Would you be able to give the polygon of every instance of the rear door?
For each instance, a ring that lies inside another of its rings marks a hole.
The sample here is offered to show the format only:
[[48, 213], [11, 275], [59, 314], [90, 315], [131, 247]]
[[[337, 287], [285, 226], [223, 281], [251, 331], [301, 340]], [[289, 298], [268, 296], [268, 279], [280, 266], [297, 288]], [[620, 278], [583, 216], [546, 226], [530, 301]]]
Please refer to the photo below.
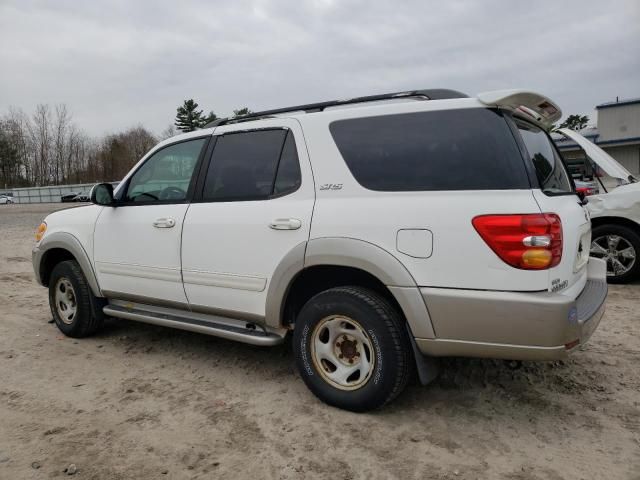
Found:
[[590, 220], [586, 209], [574, 192], [574, 188], [560, 155], [548, 134], [539, 127], [520, 119], [515, 119], [515, 124], [519, 138], [522, 140], [525, 155], [531, 163], [539, 188], [534, 188], [533, 194], [543, 213], [556, 213], [562, 221], [563, 239], [563, 250], [561, 263], [549, 271], [549, 290], [559, 292], [572, 287], [579, 291], [586, 281], [586, 266], [589, 254], [591, 233]]
[[185, 219], [182, 240], [182, 270], [185, 290], [191, 309], [247, 318], [260, 318], [265, 316], [267, 291], [274, 271], [286, 255], [298, 255], [298, 261], [303, 262], [304, 248], [294, 249], [308, 240], [312, 211], [315, 197], [314, 186], [301, 128], [295, 120], [279, 119], [261, 122], [261, 129], [238, 131], [237, 125], [231, 128], [219, 127], [216, 131], [216, 143], [204, 180], [201, 197], [190, 206]]

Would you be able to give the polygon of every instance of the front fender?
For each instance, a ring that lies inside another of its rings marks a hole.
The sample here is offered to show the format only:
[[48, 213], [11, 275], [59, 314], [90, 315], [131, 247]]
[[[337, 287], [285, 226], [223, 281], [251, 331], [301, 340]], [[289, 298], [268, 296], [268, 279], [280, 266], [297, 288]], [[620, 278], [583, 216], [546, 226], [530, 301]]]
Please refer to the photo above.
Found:
[[44, 237], [32, 250], [32, 262], [37, 281], [43, 286], [43, 268], [48, 252], [54, 249], [60, 249], [68, 251], [75, 259], [78, 263], [93, 293], [97, 297], [103, 297], [92, 265], [88, 255], [81, 243], [76, 237], [69, 233], [65, 232], [54, 232]]

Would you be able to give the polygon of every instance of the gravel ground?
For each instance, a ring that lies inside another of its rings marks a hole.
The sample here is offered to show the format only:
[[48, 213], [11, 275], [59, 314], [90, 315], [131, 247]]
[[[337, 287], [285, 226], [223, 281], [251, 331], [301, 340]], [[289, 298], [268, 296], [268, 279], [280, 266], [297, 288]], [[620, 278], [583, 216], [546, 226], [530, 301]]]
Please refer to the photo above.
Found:
[[297, 478], [348, 479], [391, 478], [414, 479], [640, 479], [640, 284], [611, 287], [607, 312], [590, 343], [565, 362], [527, 363], [513, 371], [504, 362], [447, 358], [441, 378], [427, 388], [414, 384], [390, 406], [371, 414], [353, 414], [322, 405], [305, 387], [295, 371], [288, 346], [263, 349], [196, 334], [112, 319], [97, 336], [79, 341], [62, 336], [50, 320], [46, 290], [35, 283], [30, 257], [34, 229], [45, 215], [62, 205], [1, 205], [0, 210], [0, 479], [61, 478], [73, 472], [76, 478], [114, 479]]

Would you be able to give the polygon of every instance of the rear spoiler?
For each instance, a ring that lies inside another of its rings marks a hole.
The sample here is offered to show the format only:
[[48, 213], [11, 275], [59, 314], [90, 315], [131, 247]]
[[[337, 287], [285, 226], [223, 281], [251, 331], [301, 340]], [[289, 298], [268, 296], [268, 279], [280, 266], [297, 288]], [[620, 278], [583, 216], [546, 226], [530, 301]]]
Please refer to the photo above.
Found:
[[552, 101], [548, 98], [535, 92], [517, 89], [512, 90], [507, 90], [484, 92], [477, 95], [478, 100], [488, 106], [503, 108], [510, 110], [532, 120], [547, 128], [560, 119], [562, 115], [561, 109]]

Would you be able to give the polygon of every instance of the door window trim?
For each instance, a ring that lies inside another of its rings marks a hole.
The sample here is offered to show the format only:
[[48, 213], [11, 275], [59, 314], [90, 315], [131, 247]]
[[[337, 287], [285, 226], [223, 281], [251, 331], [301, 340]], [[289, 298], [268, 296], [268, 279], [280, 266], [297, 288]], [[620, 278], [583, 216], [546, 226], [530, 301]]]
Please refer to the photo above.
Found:
[[[214, 132], [212, 136], [212, 141], [208, 144], [206, 160], [203, 163], [200, 170], [197, 185], [196, 183], [194, 197], [190, 203], [228, 203], [258, 201], [266, 201], [284, 197], [292, 194], [296, 192], [301, 188], [303, 180], [302, 169], [298, 152], [298, 145], [294, 131], [290, 128], [286, 126], [271, 126], [269, 127], [261, 127], [228, 131], [217, 134]], [[282, 193], [266, 195], [263, 197], [256, 197], [225, 199], [204, 199], [204, 191], [207, 175], [213, 162], [213, 157], [218, 138], [229, 135], [265, 131], [281, 131], [285, 131], [284, 138], [280, 150], [274, 176], [272, 187], [272, 192], [276, 181], [282, 156], [288, 135], [292, 134], [300, 173], [300, 182], [296, 189]]]
[[[161, 205], [176, 204], [187, 204], [191, 202], [193, 198], [197, 181], [199, 178], [200, 170], [206, 156], [209, 152], [209, 148], [212, 143], [212, 135], [208, 134], [180, 140], [166, 145], [156, 150], [142, 163], [133, 171], [129, 175], [125, 183], [118, 192], [115, 206], [120, 207]], [[132, 178], [149, 161], [157, 154], [165, 149], [179, 144], [202, 139], [206, 140], [202, 147], [197, 159], [186, 194], [185, 198], [181, 200], [161, 200], [146, 202], [142, 202], [124, 201], [123, 199], [127, 192]]]

